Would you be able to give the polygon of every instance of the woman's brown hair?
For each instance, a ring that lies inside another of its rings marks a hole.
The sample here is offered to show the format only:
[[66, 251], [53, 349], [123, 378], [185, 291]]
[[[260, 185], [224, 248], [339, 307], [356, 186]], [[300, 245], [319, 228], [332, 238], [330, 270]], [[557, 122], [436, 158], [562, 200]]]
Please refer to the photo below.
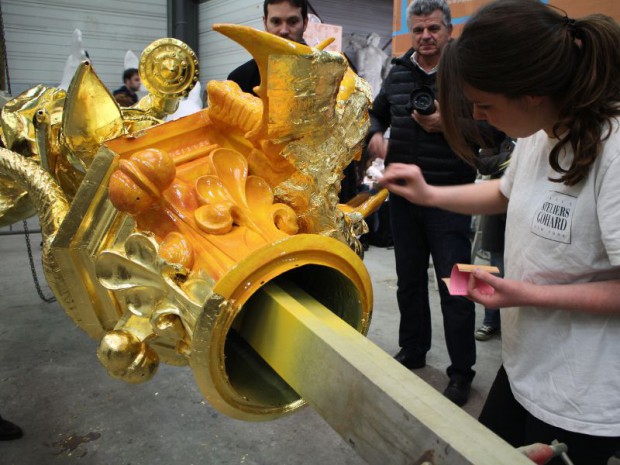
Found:
[[[559, 117], [553, 128], [555, 136], [561, 139], [551, 152], [549, 158], [550, 165], [561, 176], [553, 181], [574, 185], [585, 176], [601, 149], [602, 142], [609, 136], [613, 119], [620, 116], [620, 27], [616, 21], [605, 15], [597, 14], [574, 20], [537, 0], [498, 0], [479, 10], [466, 24], [460, 37], [446, 46], [443, 52], [438, 74], [439, 99], [445, 136], [458, 154], [471, 161], [474, 155], [470, 144], [481, 140], [475, 125], [467, 124], [473, 119], [471, 104], [466, 100], [462, 90], [464, 83], [480, 91], [499, 94], [515, 99], [526, 96], [549, 96], [559, 110]], [[570, 144], [575, 155], [571, 167], [563, 168], [558, 161], [565, 144]]]

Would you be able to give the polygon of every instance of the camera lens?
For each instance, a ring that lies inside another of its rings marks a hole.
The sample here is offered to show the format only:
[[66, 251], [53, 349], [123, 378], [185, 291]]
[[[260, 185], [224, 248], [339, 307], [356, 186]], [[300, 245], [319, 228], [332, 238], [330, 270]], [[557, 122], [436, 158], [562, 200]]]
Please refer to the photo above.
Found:
[[432, 96], [428, 94], [422, 93], [417, 95], [413, 102], [413, 107], [419, 112], [423, 114], [430, 114], [434, 112], [434, 100]]
[[413, 91], [410, 97], [410, 106], [412, 110], [416, 110], [417, 112], [423, 115], [429, 115], [435, 113], [434, 99], [434, 95], [433, 90], [427, 87], [423, 87]]

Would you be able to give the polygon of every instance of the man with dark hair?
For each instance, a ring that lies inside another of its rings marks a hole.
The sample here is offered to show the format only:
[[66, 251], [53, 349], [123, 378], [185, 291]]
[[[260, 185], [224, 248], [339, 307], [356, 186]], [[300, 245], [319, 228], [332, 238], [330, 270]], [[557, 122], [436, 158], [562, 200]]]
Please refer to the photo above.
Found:
[[[306, 0], [264, 0], [264, 15], [263, 20], [265, 30], [270, 33], [295, 42], [304, 43], [303, 36], [307, 26], [308, 20], [308, 6]], [[228, 79], [237, 83], [244, 92], [254, 94], [253, 89], [260, 84], [260, 75], [258, 66], [254, 60], [250, 60], [237, 68], [229, 74]]]
[[123, 74], [123, 79], [124, 85], [113, 92], [113, 96], [121, 106], [128, 107], [133, 105], [138, 102], [138, 97], [136, 92], [140, 89], [141, 81], [139, 74], [138, 69], [134, 68], [127, 68]]
[[[393, 60], [394, 64], [373, 104], [368, 150], [371, 156], [384, 158], [386, 165], [393, 163], [417, 164], [430, 184], [439, 185], [467, 184], [475, 181], [476, 171], [463, 162], [450, 148], [442, 133], [442, 120], [434, 98], [436, 91], [436, 72], [443, 47], [449, 42], [452, 30], [450, 10], [445, 0], [415, 0], [409, 6], [407, 12], [408, 25], [412, 33], [413, 47], [403, 56]], [[432, 256], [434, 269], [437, 278], [449, 277], [453, 264], [470, 262], [470, 235], [471, 217], [433, 208], [414, 205], [403, 197], [391, 194], [389, 204], [397, 274], [397, 300], [400, 312], [399, 343], [401, 349], [394, 358], [409, 369], [423, 368], [426, 363], [426, 354], [431, 346], [431, 324], [428, 282], [429, 256]], [[464, 298], [450, 295], [446, 286], [440, 282], [439, 289], [445, 337], [451, 364], [446, 370], [450, 381], [443, 394], [458, 405], [464, 405], [469, 398], [471, 382], [475, 374], [472, 368], [476, 361], [474, 303]], [[388, 146], [382, 134], [391, 126], [391, 133]]]
[[290, 3], [294, 7], [301, 9], [301, 16], [306, 22], [308, 18], [308, 6], [306, 0], [265, 0], [263, 6], [264, 15], [264, 19], [268, 17], [268, 6], [271, 5], [286, 2]]

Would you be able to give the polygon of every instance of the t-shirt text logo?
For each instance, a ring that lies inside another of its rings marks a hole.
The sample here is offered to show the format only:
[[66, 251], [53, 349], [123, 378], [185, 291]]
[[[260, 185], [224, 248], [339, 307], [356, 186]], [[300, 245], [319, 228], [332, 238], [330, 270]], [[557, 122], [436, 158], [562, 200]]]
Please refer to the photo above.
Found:
[[571, 196], [557, 192], [549, 192], [547, 197], [543, 202], [541, 206], [536, 212], [533, 219], [532, 232], [541, 237], [558, 242], [569, 244], [571, 241], [571, 229], [574, 210], [577, 199]]

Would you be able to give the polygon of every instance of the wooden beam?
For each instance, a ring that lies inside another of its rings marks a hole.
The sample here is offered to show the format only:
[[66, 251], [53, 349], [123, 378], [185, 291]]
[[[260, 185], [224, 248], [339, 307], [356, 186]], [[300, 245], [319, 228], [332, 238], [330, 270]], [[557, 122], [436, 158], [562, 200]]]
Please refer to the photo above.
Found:
[[306, 293], [291, 283], [268, 284], [247, 303], [241, 335], [302, 398], [308, 402], [369, 464], [488, 465], [532, 465], [528, 459], [383, 351]]

